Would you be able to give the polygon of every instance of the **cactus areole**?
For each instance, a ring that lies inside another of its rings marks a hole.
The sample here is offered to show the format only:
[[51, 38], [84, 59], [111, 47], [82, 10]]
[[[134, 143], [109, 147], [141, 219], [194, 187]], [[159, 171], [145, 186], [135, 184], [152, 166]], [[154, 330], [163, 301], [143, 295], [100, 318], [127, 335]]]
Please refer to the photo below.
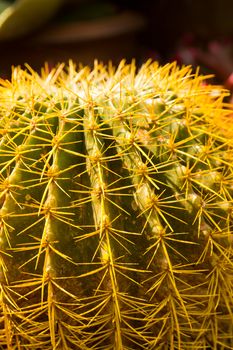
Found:
[[46, 66], [39, 75], [28, 67], [24, 70], [20, 68], [13, 69], [11, 81], [1, 80], [0, 95], [0, 348], [10, 350], [58, 349], [63, 350], [135, 350], [139, 349], [160, 350], [233, 349], [233, 251], [232, 247], [233, 149], [232, 139], [229, 135], [228, 111], [223, 101], [228, 92], [219, 87], [208, 85], [205, 78], [188, 67], [179, 68], [174, 63], [163, 66], [149, 62], [137, 69], [134, 63], [128, 65], [123, 62], [116, 68], [95, 63], [92, 69], [85, 67], [77, 68], [72, 62], [67, 66], [61, 65], [52, 71]]

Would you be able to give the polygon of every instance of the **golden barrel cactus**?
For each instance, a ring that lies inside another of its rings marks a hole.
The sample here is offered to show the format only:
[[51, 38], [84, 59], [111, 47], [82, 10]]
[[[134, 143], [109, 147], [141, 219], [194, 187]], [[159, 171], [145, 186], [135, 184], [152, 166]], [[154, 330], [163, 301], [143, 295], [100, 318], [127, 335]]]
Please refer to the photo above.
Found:
[[51, 71], [45, 66], [40, 75], [31, 70], [13, 69], [11, 81], [2, 80], [0, 90], [0, 338], [0, 349], [17, 350], [54, 349], [65, 350], [176, 350], [220, 350], [233, 348], [233, 251], [232, 247], [233, 149], [231, 138], [225, 135], [228, 111], [224, 103], [227, 92], [219, 87], [208, 85], [205, 78], [188, 67], [179, 68], [174, 63], [163, 66], [149, 62], [137, 69], [134, 63], [128, 65], [123, 62], [116, 68], [95, 62], [93, 69], [84, 66], [77, 69], [71, 61], [67, 68], [62, 65]]

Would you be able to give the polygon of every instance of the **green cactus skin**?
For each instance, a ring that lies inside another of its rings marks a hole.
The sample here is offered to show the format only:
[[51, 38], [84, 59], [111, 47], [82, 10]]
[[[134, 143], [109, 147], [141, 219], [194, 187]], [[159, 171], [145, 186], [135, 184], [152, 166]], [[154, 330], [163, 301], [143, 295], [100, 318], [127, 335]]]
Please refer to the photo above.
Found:
[[227, 92], [218, 87], [207, 85], [203, 76], [188, 67], [178, 68], [174, 63], [161, 67], [156, 63], [147, 62], [138, 71], [133, 63], [128, 65], [123, 62], [116, 68], [95, 63], [93, 68], [83, 67], [77, 69], [71, 61], [68, 67], [61, 65], [50, 72], [46, 66], [40, 75], [29, 69], [14, 68], [11, 81], [2, 80], [0, 90], [0, 283], [0, 348], [11, 350], [57, 349], [64, 350], [141, 350], [193, 350], [202, 349], [221, 350], [233, 348], [233, 257], [232, 242], [233, 154], [232, 138], [225, 134], [230, 124], [226, 122], [229, 112], [223, 102]]

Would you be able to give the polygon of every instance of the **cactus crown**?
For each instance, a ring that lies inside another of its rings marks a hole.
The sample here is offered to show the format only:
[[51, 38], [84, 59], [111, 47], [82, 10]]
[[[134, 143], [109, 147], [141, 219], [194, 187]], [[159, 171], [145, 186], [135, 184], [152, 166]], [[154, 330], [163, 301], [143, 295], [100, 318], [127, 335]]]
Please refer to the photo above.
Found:
[[2, 80], [0, 90], [0, 277], [1, 295], [0, 344], [2, 349], [79, 349], [83, 350], [168, 349], [231, 349], [233, 345], [232, 203], [233, 189], [232, 140], [227, 136], [227, 113], [223, 100], [228, 92], [205, 83], [206, 78], [192, 72], [190, 67], [178, 68], [174, 63], [161, 67], [156, 63], [147, 62], [138, 71], [133, 63], [127, 66], [123, 61], [116, 70], [110, 63], [107, 67], [96, 62], [93, 69], [82, 67], [77, 70], [72, 62], [67, 69], [62, 65], [50, 72], [46, 66], [40, 75], [31, 70], [14, 69], [11, 81]]

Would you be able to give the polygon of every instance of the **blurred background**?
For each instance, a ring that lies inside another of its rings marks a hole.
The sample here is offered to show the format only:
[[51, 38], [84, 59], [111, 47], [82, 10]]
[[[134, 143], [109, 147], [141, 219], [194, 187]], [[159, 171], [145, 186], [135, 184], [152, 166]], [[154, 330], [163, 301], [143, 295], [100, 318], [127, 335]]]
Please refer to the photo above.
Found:
[[115, 65], [123, 58], [130, 62], [134, 57], [139, 65], [149, 58], [157, 60], [162, 64], [175, 60], [180, 64], [190, 64], [200, 67], [202, 73], [215, 75], [214, 82], [219, 83], [232, 90], [233, 86], [233, 36], [233, 0], [69, 0], [5, 0], [0, 2], [0, 76], [6, 78], [10, 76], [12, 65], [23, 65], [27, 63], [34, 69], [39, 70], [46, 60], [51, 67], [58, 63], [72, 59], [78, 63], [93, 65], [94, 58], [104, 62], [112, 61]]

